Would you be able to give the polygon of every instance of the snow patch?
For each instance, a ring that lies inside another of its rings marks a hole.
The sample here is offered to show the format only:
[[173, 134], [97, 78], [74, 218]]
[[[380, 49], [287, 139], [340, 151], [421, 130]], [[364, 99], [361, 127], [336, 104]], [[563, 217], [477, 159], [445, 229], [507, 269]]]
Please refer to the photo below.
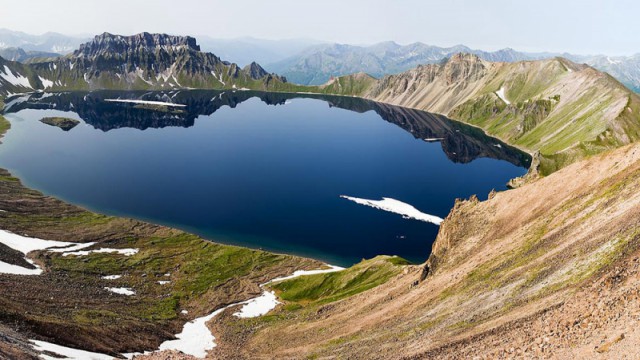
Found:
[[114, 280], [118, 279], [122, 277], [122, 275], [108, 275], [106, 276], [102, 276], [102, 279], [109, 280]]
[[126, 256], [131, 256], [137, 254], [139, 251], [139, 249], [127, 248], [122, 249], [104, 248], [99, 248], [101, 249], [93, 250], [78, 251], [68, 252], [64, 252], [63, 255], [64, 257], [72, 255], [75, 256], [85, 256], [96, 253], [117, 253]]
[[95, 243], [76, 243], [46, 240], [18, 235], [4, 230], [0, 230], [0, 243], [5, 245], [24, 254], [25, 260], [35, 266], [35, 269], [30, 269], [19, 266], [6, 263], [0, 261], [0, 273], [20, 275], [39, 275], [44, 271], [25, 256], [30, 252], [37, 250], [43, 250], [47, 249], [52, 252], [61, 252], [79, 249], [93, 245]]
[[233, 314], [234, 316], [242, 318], [249, 318], [261, 316], [266, 314], [273, 309], [280, 303], [277, 299], [275, 292], [271, 291], [264, 291], [262, 295], [250, 300], [244, 304], [240, 311]]
[[33, 347], [36, 351], [43, 352], [47, 351], [61, 356], [59, 357], [50, 356], [45, 354], [40, 354], [39, 357], [46, 360], [58, 360], [62, 359], [81, 360], [110, 360], [114, 358], [109, 355], [91, 352], [63, 346], [47, 342], [36, 340], [29, 340], [33, 345]]
[[295, 278], [302, 276], [305, 276], [318, 274], [334, 272], [344, 270], [344, 268], [342, 267], [331, 265], [327, 265], [331, 268], [327, 269], [309, 270], [299, 270], [295, 271], [292, 275], [277, 278], [273, 279], [267, 283], [262, 285], [266, 285], [271, 283], [278, 282]]
[[439, 225], [443, 220], [442, 218], [432, 215], [426, 214], [421, 212], [411, 205], [395, 199], [383, 197], [382, 200], [372, 200], [340, 195], [340, 197], [354, 202], [359, 204], [394, 213], [401, 215], [406, 219], [414, 219]]
[[45, 89], [50, 88], [48, 87], [53, 87], [54, 83], [52, 82], [54, 81], [48, 80], [40, 76], [38, 76]]
[[[16, 265], [9, 264], [4, 262], [0, 261], [0, 273], [6, 274], [19, 275], [39, 275], [43, 273], [42, 269], [36, 265], [36, 269], [30, 269]], [[26, 260], [33, 265], [35, 264], [31, 260], [27, 259]]]
[[495, 92], [497, 96], [501, 99], [508, 105], [512, 104], [508, 101], [505, 95], [505, 89], [503, 85], [499, 90]]
[[198, 358], [204, 358], [208, 350], [212, 349], [216, 346], [215, 342], [215, 338], [206, 325], [209, 321], [226, 309], [226, 306], [206, 316], [195, 319], [185, 324], [181, 333], [176, 334], [176, 339], [163, 342], [159, 347], [159, 351], [166, 350], [176, 350]]
[[8, 67], [7, 65], [4, 65], [4, 72], [0, 71], [0, 76], [5, 80], [15, 86], [19, 86], [29, 88], [33, 88], [28, 80], [29, 79], [18, 73], [14, 74]]
[[54, 248], [68, 247], [72, 245], [80, 245], [77, 243], [45, 240], [18, 235], [4, 230], [0, 230], [0, 243], [5, 245], [26, 255], [31, 251], [48, 249], [49, 248]]
[[157, 280], [158, 284], [163, 285], [169, 284], [171, 282], [169, 281], [164, 281], [160, 280], [162, 281], [158, 281]]
[[104, 289], [114, 293], [128, 296], [132, 296], [135, 295], [135, 291], [129, 288], [119, 287], [121, 288], [111, 287], [105, 287]]

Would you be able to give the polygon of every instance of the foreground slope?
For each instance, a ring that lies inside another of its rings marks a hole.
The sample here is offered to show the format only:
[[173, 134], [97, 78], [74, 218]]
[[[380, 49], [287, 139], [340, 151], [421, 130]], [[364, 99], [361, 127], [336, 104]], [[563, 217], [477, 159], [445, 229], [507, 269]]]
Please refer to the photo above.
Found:
[[362, 97], [372, 100], [444, 114], [454, 119], [476, 125], [506, 142], [533, 153], [540, 152], [540, 172], [548, 174], [569, 163], [604, 150], [621, 146], [640, 139], [640, 97], [609, 76], [585, 65], [578, 65], [562, 58], [512, 63], [497, 63], [485, 61], [474, 55], [457, 53], [444, 63], [419, 66], [402, 74], [386, 76], [381, 79], [366, 78], [360, 74], [337, 78], [324, 85], [322, 91]]
[[219, 354], [249, 358], [324, 358], [468, 358], [473, 357], [504, 358], [516, 355], [567, 358], [637, 358], [640, 333], [635, 326], [639, 315], [640, 257], [640, 145], [632, 145], [569, 166], [551, 175], [510, 191], [494, 194], [484, 203], [473, 199], [458, 202], [442, 225], [431, 256], [425, 267], [407, 266], [404, 272], [381, 286], [343, 300], [317, 303], [286, 292], [301, 287], [296, 282], [279, 284], [276, 288], [290, 301], [270, 316], [242, 322], [223, 315], [215, 326], [222, 343]]

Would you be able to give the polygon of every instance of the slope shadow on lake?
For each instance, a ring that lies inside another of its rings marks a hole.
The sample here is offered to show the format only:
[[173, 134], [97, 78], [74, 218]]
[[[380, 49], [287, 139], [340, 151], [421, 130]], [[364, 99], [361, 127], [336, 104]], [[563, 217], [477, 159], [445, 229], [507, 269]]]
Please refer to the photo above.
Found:
[[[179, 127], [192, 127], [199, 116], [210, 116], [224, 106], [232, 108], [252, 98], [257, 98], [268, 105], [284, 105], [290, 100], [297, 98], [307, 98], [325, 101], [331, 106], [361, 113], [374, 111], [383, 119], [400, 127], [418, 139], [440, 142], [444, 152], [450, 160], [456, 163], [468, 163], [478, 158], [490, 158], [507, 161], [517, 166], [528, 168], [532, 159], [529, 155], [519, 150], [485, 134], [481, 129], [451, 120], [441, 115], [350, 97], [246, 91], [217, 91], [191, 90], [189, 91], [146, 92], [98, 91], [94, 92], [36, 93], [26, 96], [17, 96], [8, 99], [3, 113], [15, 113], [25, 109], [50, 109], [75, 112], [88, 124], [99, 130], [106, 131], [122, 128], [133, 128], [143, 130], [150, 128]], [[158, 106], [154, 110], [135, 103], [107, 102], [107, 99], [155, 101], [187, 105], [179, 108]]]

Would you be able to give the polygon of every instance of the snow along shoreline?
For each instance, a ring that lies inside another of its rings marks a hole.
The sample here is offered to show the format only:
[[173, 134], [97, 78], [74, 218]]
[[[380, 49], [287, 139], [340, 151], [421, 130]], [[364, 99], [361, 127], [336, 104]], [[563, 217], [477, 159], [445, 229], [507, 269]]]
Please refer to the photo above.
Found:
[[358, 204], [372, 207], [381, 210], [401, 215], [406, 219], [412, 219], [432, 223], [439, 226], [444, 220], [439, 217], [421, 212], [411, 205], [392, 198], [383, 197], [382, 200], [373, 200], [365, 199], [343, 195], [340, 195], [340, 197], [354, 202]]

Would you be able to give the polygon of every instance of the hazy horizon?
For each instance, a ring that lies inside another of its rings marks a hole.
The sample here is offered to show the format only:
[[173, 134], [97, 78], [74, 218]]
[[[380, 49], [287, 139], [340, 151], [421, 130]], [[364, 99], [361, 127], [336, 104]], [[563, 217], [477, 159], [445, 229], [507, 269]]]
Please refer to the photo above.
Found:
[[70, 0], [49, 1], [36, 0], [27, 2], [4, 3], [0, 19], [3, 28], [35, 35], [53, 32], [76, 36], [91, 36], [105, 32], [128, 35], [145, 31], [233, 40], [247, 37], [268, 40], [304, 40], [359, 45], [369, 45], [386, 41], [393, 41], [402, 45], [416, 42], [445, 47], [462, 44], [472, 48], [493, 51], [509, 47], [521, 51], [585, 54], [632, 55], [640, 52], [640, 39], [633, 36], [640, 28], [633, 18], [640, 5], [630, 0], [620, 0], [615, 3], [598, 0], [572, 0], [560, 2], [548, 0], [526, 3], [498, 0], [483, 2], [456, 0], [446, 2], [409, 0], [390, 3], [378, 0], [360, 0], [348, 1], [328, 0], [316, 5], [304, 4], [290, 0], [228, 2], [184, 0], [176, 7], [172, 1], [161, 0], [150, 3], [139, 0], [116, 0], [108, 2], [89, 1], [81, 4]]

